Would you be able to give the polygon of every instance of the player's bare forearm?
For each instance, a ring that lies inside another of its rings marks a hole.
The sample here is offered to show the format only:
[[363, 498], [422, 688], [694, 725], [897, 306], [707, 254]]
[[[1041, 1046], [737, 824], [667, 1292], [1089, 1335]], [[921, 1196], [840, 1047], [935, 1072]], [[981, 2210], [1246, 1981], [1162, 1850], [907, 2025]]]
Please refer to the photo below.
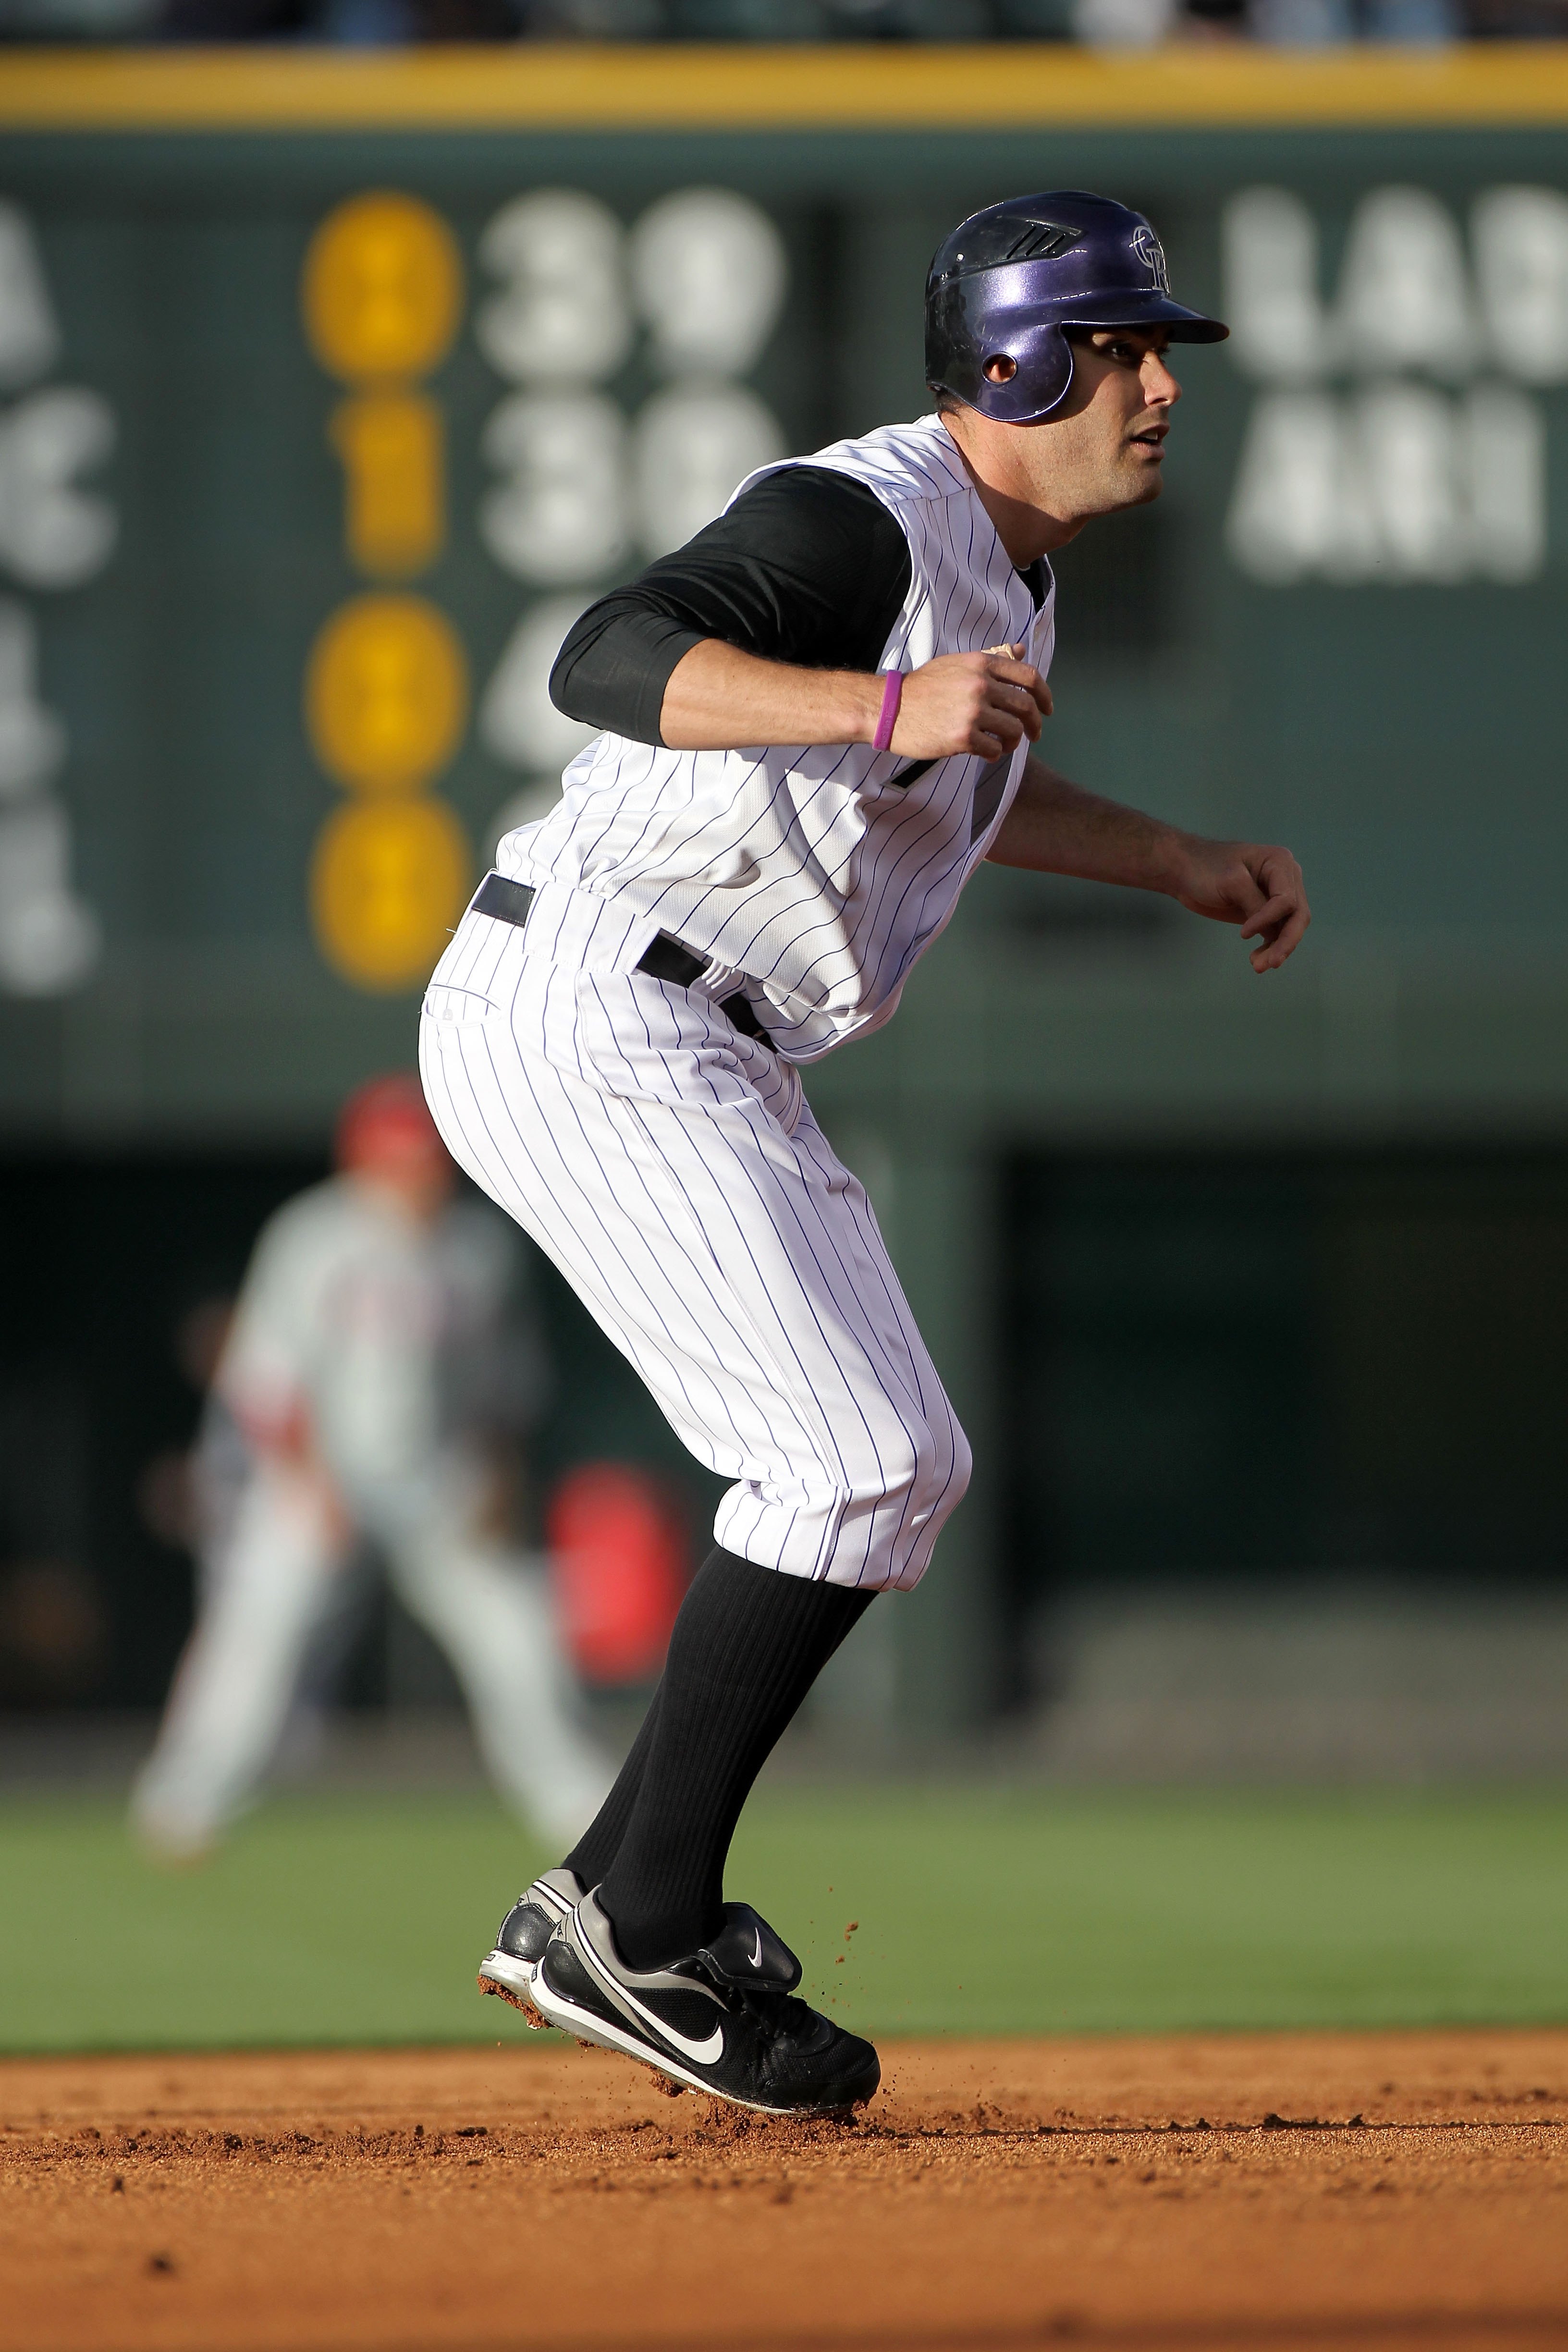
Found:
[[1170, 890], [1181, 835], [1170, 824], [1079, 787], [1035, 756], [1027, 760], [1019, 789], [987, 856], [997, 864], [1159, 891]]
[[1279, 968], [1298, 946], [1311, 919], [1300, 866], [1289, 851], [1280, 846], [1208, 839], [1081, 789], [1036, 758], [1029, 758], [1019, 790], [987, 856], [997, 864], [1161, 892], [1204, 917], [1239, 925], [1242, 939], [1252, 942], [1251, 962], [1258, 973]]
[[880, 679], [869, 673], [805, 669], [763, 659], [716, 639], [707, 639], [687, 651], [667, 682], [660, 719], [660, 731], [666, 747], [687, 751], [731, 750], [773, 743], [808, 744], [869, 741], [874, 734], [882, 691]]
[[[679, 751], [726, 751], [766, 744], [816, 745], [874, 742], [883, 699], [883, 680], [879, 673], [805, 668], [762, 659], [718, 639], [705, 639], [683, 655], [667, 682], [659, 722], [664, 746]], [[914, 760], [969, 754], [993, 760], [1015, 749], [1024, 735], [1036, 741], [1050, 708], [1050, 691], [1034, 667], [1021, 658], [1023, 648], [1005, 647], [940, 657], [907, 674], [889, 747], [896, 756]]]

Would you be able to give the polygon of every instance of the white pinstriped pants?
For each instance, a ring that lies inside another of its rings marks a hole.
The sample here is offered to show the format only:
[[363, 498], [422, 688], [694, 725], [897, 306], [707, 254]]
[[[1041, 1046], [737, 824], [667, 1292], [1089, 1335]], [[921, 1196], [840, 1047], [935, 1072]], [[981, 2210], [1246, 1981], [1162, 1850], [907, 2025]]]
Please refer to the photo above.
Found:
[[838, 1162], [812, 1117], [795, 1068], [737, 1031], [700, 990], [682, 990], [634, 969], [656, 926], [590, 894], [551, 883], [537, 892], [525, 929], [469, 910], [438, 965], [426, 997], [419, 1040], [422, 1076], [432, 1113], [453, 1158], [549, 1255], [644, 1381], [690, 1453], [732, 1483], [715, 1517], [714, 1538], [730, 1550], [787, 1573], [862, 1588], [914, 1586], [969, 1478], [970, 1452], [906, 1304], [860, 1182]]

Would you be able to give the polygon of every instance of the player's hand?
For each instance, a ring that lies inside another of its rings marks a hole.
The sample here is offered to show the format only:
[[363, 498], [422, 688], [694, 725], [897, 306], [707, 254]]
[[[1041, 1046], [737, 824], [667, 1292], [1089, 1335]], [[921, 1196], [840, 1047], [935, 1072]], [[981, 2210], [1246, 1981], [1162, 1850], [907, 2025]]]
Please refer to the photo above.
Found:
[[1214, 841], [1188, 835], [1184, 837], [1172, 892], [1188, 910], [1216, 920], [1238, 924], [1242, 939], [1257, 940], [1249, 957], [1254, 970], [1260, 974], [1283, 966], [1304, 935], [1311, 919], [1301, 870], [1294, 856], [1283, 846]]
[[1005, 646], [980, 652], [941, 656], [910, 672], [905, 679], [890, 747], [894, 753], [914, 761], [972, 754], [992, 761], [1015, 750], [1023, 737], [1036, 742], [1053, 707], [1049, 688], [1035, 667], [1022, 658], [1023, 646]]

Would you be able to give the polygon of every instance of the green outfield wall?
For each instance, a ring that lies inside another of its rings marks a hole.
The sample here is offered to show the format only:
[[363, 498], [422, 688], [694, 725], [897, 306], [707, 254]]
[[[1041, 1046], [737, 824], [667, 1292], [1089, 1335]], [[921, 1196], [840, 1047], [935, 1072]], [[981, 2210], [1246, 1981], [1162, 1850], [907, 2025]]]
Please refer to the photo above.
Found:
[[[500, 827], [546, 801], [577, 740], [542, 691], [553, 644], [582, 604], [700, 524], [753, 464], [921, 409], [921, 279], [936, 239], [962, 213], [1023, 186], [1090, 185], [1143, 205], [1164, 236], [1177, 291], [1234, 320], [1229, 345], [1192, 352], [1163, 501], [1064, 552], [1051, 756], [1072, 775], [1204, 829], [1286, 838], [1304, 859], [1318, 914], [1309, 948], [1287, 973], [1257, 982], [1233, 938], [1158, 904], [1000, 873], [979, 880], [887, 1034], [813, 1076], [813, 1100], [879, 1200], [894, 1251], [984, 1462], [994, 1419], [997, 1171], [1009, 1154], [1065, 1145], [1552, 1143], [1568, 1124], [1568, 954], [1562, 697], [1568, 554], [1568, 51], [1539, 47], [1436, 57], [1087, 58], [1064, 50], [436, 53], [427, 58], [9, 55], [0, 68], [0, 1133], [19, 1149], [311, 1142], [354, 1078], [412, 1055], [419, 983]], [[931, 1591], [907, 1612], [910, 1702], [962, 1717], [987, 1682], [995, 1478], [984, 1467]]]

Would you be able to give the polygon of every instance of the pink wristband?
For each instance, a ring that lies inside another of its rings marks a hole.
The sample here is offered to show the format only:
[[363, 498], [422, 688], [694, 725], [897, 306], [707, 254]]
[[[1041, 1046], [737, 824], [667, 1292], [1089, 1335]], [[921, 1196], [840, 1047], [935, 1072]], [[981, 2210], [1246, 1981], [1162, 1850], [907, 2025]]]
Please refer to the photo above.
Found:
[[903, 674], [898, 671], [884, 673], [884, 688], [879, 715], [873, 740], [873, 747], [878, 752], [889, 751], [900, 706]]

